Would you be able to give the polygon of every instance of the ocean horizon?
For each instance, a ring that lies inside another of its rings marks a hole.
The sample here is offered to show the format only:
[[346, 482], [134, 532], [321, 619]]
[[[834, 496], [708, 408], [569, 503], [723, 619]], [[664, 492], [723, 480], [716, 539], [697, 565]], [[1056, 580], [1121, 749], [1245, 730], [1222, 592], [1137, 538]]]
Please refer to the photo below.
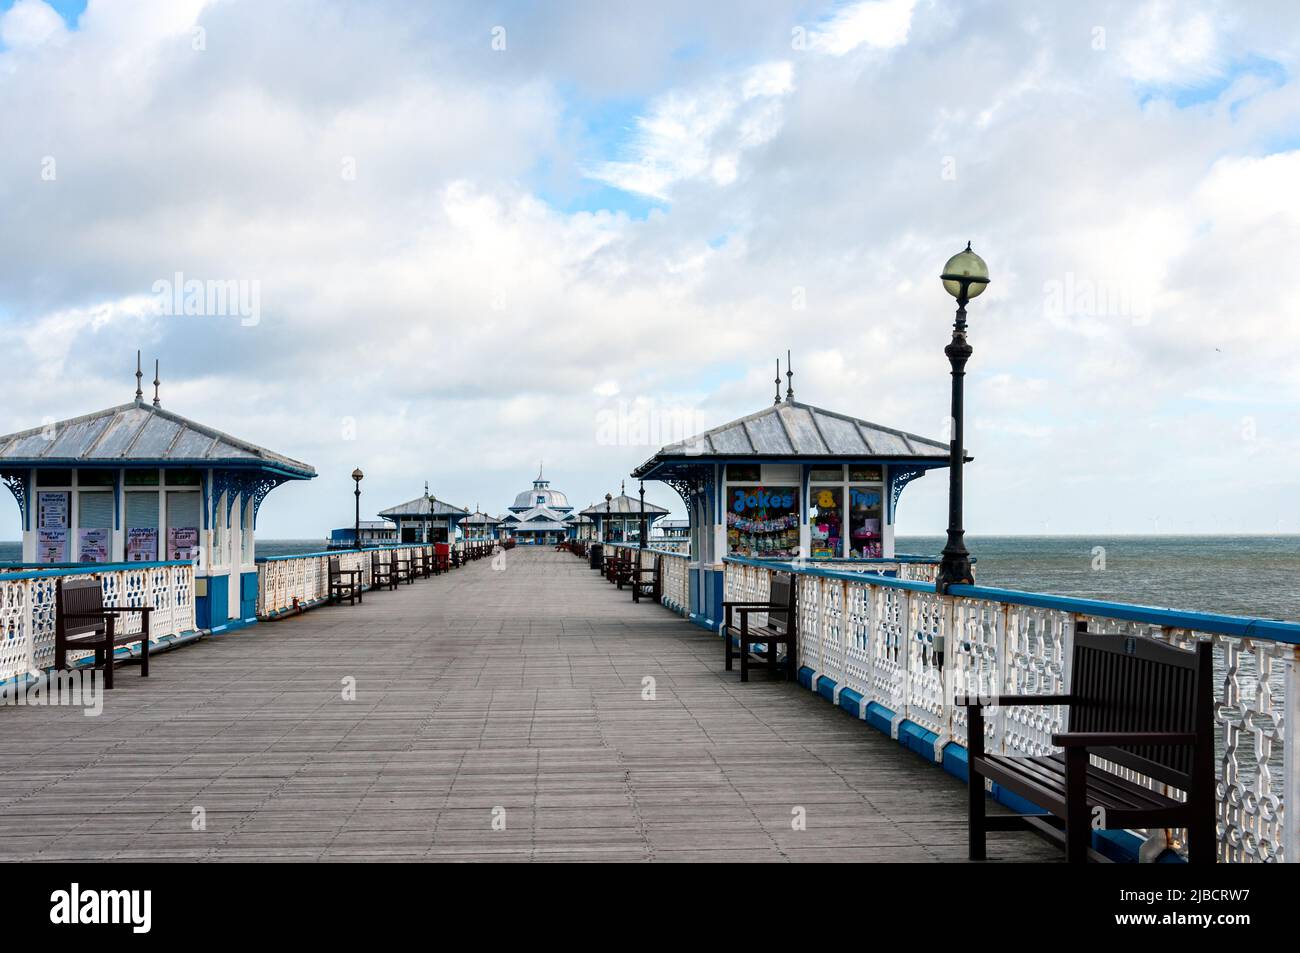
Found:
[[[1233, 615], [1300, 621], [1300, 536], [1290, 534], [1142, 535], [1138, 534], [1064, 535], [967, 535], [966, 542], [975, 558], [976, 581], [981, 585], [1066, 596]], [[256, 549], [258, 556], [285, 556], [324, 550], [325, 539], [258, 539]], [[939, 535], [898, 536], [895, 549], [899, 554], [938, 555], [946, 540]], [[0, 562], [18, 561], [22, 556], [19, 542], [4, 541], [0, 543]]]

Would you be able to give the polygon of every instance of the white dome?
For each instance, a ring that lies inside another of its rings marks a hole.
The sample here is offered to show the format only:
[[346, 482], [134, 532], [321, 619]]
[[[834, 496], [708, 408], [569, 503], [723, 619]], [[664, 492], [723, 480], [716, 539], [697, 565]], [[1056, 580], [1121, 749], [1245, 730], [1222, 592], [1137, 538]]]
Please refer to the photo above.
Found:
[[565, 511], [572, 509], [566, 496], [563, 492], [549, 488], [549, 481], [541, 479], [539, 474], [539, 478], [533, 482], [533, 488], [522, 492], [517, 495], [513, 505], [510, 509], [517, 511], [527, 510], [537, 506], [543, 506], [551, 509]]

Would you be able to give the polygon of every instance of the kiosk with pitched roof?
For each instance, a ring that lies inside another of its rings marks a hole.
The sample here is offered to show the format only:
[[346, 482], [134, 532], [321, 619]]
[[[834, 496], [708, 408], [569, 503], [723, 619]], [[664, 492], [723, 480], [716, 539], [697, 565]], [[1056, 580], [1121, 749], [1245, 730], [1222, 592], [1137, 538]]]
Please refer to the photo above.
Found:
[[788, 386], [785, 398], [758, 412], [665, 447], [631, 473], [634, 478], [667, 482], [683, 497], [690, 520], [690, 613], [692, 620], [714, 629], [720, 623], [723, 586], [722, 558], [729, 555], [786, 560], [802, 557], [820, 561], [893, 559], [896, 506], [904, 486], [929, 470], [949, 466], [948, 444], [797, 402]]
[[457, 524], [469, 514], [467, 510], [442, 501], [430, 495], [426, 482], [424, 495], [407, 502], [381, 510], [378, 516], [395, 524], [398, 543], [448, 543], [454, 540]]
[[[580, 515], [591, 519], [595, 524], [594, 538], [607, 542], [628, 543], [639, 541], [639, 529], [642, 512], [642, 503], [639, 498], [627, 496], [625, 484], [620, 486], [620, 494], [607, 501], [597, 502], [582, 510]], [[669, 511], [665, 508], [651, 503], [644, 503], [644, 514], [647, 526], [647, 538], [652, 530], [654, 522], [667, 515]]]
[[201, 629], [218, 630], [255, 620], [258, 583], [254, 539], [257, 512], [268, 493], [283, 482], [314, 478], [313, 467], [162, 409], [156, 386], [152, 406], [144, 401], [138, 368], [135, 401], [116, 407], [0, 437], [0, 477], [18, 502], [22, 527], [22, 563], [46, 566], [94, 563], [150, 563], [169, 560], [194, 560], [196, 622]]

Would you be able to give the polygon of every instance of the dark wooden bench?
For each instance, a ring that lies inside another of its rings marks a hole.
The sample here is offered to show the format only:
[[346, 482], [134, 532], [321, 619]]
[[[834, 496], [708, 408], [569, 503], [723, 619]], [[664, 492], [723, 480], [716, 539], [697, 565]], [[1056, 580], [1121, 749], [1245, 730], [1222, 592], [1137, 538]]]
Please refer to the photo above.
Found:
[[[797, 650], [796, 601], [796, 588], [788, 573], [771, 573], [769, 600], [763, 602], [751, 601], [723, 601], [724, 619], [725, 666], [728, 671], [733, 670], [733, 658], [739, 654], [741, 669], [741, 682], [747, 682], [749, 669], [754, 663], [773, 672], [783, 667], [787, 679], [794, 679]], [[757, 644], [765, 644], [764, 662], [750, 663], [751, 647]], [[751, 626], [750, 619], [751, 614], [767, 612], [767, 624], [760, 626]], [[739, 616], [738, 647], [733, 649], [734, 616]], [[779, 661], [777, 649], [782, 644], [786, 649], [784, 665]]]
[[661, 556], [654, 554], [651, 566], [642, 566], [639, 552], [638, 557], [633, 567], [631, 580], [633, 601], [638, 603], [643, 596], [651, 599], [657, 603], [661, 594]]
[[397, 551], [392, 551], [390, 557], [392, 569], [396, 583], [412, 584], [415, 580], [416, 568], [415, 560], [409, 553], [404, 556]]
[[391, 589], [397, 589], [397, 576], [393, 560], [380, 560], [381, 553], [375, 550], [372, 554], [371, 565], [371, 589], [378, 589], [385, 586]]
[[[95, 654], [94, 667], [104, 669], [105, 689], [112, 689], [116, 647], [141, 642], [141, 676], [149, 676], [149, 644], [151, 607], [104, 607], [101, 581], [97, 579], [72, 579], [65, 581], [60, 577], [56, 580], [55, 647], [55, 670], [68, 669], [67, 656], [68, 651], [93, 650]], [[133, 613], [141, 615], [141, 632], [130, 634], [118, 630], [118, 618]]]
[[[984, 703], [961, 698], [969, 717], [969, 854], [972, 861], [986, 858], [985, 831], [1031, 827], [1064, 841], [1068, 862], [1085, 863], [1090, 855], [1105, 859], [1090, 848], [1092, 829], [1186, 828], [1189, 862], [1214, 863], [1217, 851], [1214, 760], [1212, 646], [1202, 641], [1189, 651], [1145, 638], [1089, 633], [1082, 623], [1075, 635], [1069, 695], [1005, 695]], [[1038, 757], [985, 754], [983, 709], [985, 705], [1067, 705], [1069, 731], [1052, 735], [1052, 743], [1065, 751]], [[985, 778], [1050, 812], [1046, 815], [985, 816]], [[1182, 791], [1187, 800], [1179, 800], [1091, 762], [1090, 755]]]
[[363, 571], [359, 569], [342, 569], [340, 557], [332, 556], [328, 558], [327, 570], [328, 574], [328, 603], [340, 605], [345, 595], [351, 605], [362, 600], [363, 582]]

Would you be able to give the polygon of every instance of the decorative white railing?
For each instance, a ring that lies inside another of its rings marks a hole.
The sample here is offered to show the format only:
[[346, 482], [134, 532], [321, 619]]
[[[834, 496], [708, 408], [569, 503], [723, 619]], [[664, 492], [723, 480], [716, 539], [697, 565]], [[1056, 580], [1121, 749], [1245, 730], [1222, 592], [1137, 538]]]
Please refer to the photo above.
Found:
[[652, 568], [656, 558], [662, 558], [661, 591], [661, 604], [684, 616], [689, 613], [689, 568], [690, 558], [688, 553], [649, 547], [641, 549], [634, 544], [616, 543], [606, 543], [611, 549], [629, 549], [639, 552], [639, 565], [644, 568]]
[[[363, 588], [369, 589], [372, 584], [372, 554], [380, 553], [381, 562], [394, 558], [389, 553], [395, 553], [400, 558], [411, 558], [429, 547], [412, 544], [408, 544], [257, 558], [258, 578], [257, 616], [263, 619], [285, 612], [305, 609], [328, 599], [329, 573], [329, 559], [338, 558], [341, 570], [361, 570]], [[452, 544], [463, 551], [463, 543]]]
[[[1082, 623], [1089, 631], [1154, 639], [1177, 645], [1209, 640], [1215, 649], [1219, 860], [1233, 862], [1300, 861], [1300, 818], [1288, 806], [1300, 803], [1300, 732], [1289, 726], [1300, 725], [1300, 624], [1169, 610], [972, 586], [956, 586], [945, 596], [923, 582], [729, 557], [725, 567], [725, 599], [762, 601], [768, 597], [772, 572], [793, 572], [796, 583], [799, 666], [811, 670], [813, 690], [822, 676], [834, 681], [837, 700], [846, 690], [859, 698], [861, 716], [872, 703], [887, 709], [894, 724], [907, 720], [935, 734], [936, 759], [948, 741], [966, 744], [966, 711], [951, 700], [968, 692], [997, 695], [1065, 693], [1075, 630]], [[1051, 752], [1051, 734], [1065, 730], [1063, 706], [990, 708], [985, 745], [989, 752], [1037, 755]], [[1166, 838], [1170, 846], [1182, 848], [1182, 832], [1136, 832]]]
[[[101, 581], [105, 607], [153, 606], [150, 618], [150, 644], [195, 630], [194, 569], [190, 562], [170, 561], [166, 562], [97, 564], [93, 567], [19, 571], [0, 573], [0, 680], [43, 671], [54, 663], [55, 611], [55, 592], [57, 580], [97, 578]], [[140, 615], [129, 614], [121, 618], [122, 631], [133, 633], [141, 631]], [[72, 661], [92, 653], [82, 652], [68, 655]]]
[[648, 547], [657, 551], [688, 555], [690, 550], [690, 538], [667, 538], [657, 539], [652, 536], [648, 540]]

